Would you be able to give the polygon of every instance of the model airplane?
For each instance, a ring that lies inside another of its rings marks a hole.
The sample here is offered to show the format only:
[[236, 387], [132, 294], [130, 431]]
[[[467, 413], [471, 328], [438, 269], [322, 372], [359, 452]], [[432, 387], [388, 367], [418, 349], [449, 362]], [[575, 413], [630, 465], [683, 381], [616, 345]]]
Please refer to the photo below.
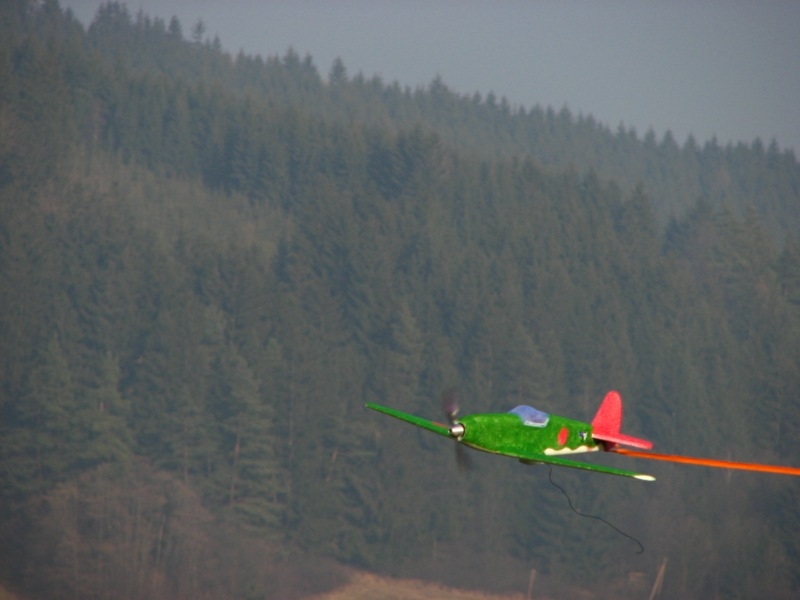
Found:
[[444, 397], [444, 408], [450, 424], [445, 425], [373, 403], [367, 403], [366, 407], [455, 440], [461, 445], [486, 452], [514, 457], [526, 464], [544, 463], [651, 481], [656, 480], [653, 476], [613, 467], [563, 458], [564, 455], [604, 450], [635, 457], [715, 467], [796, 475], [800, 475], [800, 469], [780, 466], [736, 462], [644, 452], [620, 447], [625, 446], [646, 450], [652, 447], [652, 442], [621, 433], [622, 417], [622, 401], [619, 392], [609, 391], [605, 397], [592, 422], [588, 423], [546, 413], [525, 405], [519, 406], [506, 413], [473, 414], [458, 418], [458, 407], [452, 392]]

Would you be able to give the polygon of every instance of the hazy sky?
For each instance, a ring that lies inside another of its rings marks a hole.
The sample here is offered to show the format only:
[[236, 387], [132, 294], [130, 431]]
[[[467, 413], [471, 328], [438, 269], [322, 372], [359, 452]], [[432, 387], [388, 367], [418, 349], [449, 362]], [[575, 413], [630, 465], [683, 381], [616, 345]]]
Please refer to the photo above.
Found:
[[[651, 127], [659, 137], [670, 128], [679, 144], [691, 133], [701, 144], [715, 135], [720, 143], [776, 139], [782, 148], [792, 148], [800, 156], [800, 1], [649, 1], [645, 0], [549, 1], [446, 1], [326, 0], [287, 1], [245, 0], [131, 0], [126, 3], [132, 15], [140, 10], [152, 16], [178, 16], [186, 38], [199, 18], [205, 23], [208, 36], [218, 35], [224, 48], [232, 53], [283, 55], [290, 46], [302, 55], [310, 54], [324, 78], [336, 56], [343, 60], [349, 74], [380, 75], [387, 84], [393, 81], [412, 87], [427, 85], [437, 74], [456, 93], [492, 92], [515, 105], [567, 107], [575, 114], [588, 114], [615, 129], [619, 123], [635, 128], [641, 137]], [[87, 25], [102, 0], [62, 0]]]

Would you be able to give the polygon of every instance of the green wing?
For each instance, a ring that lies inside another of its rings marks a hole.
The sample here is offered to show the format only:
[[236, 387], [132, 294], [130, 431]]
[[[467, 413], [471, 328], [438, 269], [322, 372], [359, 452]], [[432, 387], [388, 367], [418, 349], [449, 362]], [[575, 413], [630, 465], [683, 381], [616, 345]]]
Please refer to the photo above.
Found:
[[654, 481], [655, 477], [645, 474], [638, 473], [597, 464], [570, 460], [558, 457], [545, 455], [534, 455], [530, 457], [519, 458], [520, 462], [526, 464], [547, 463], [559, 466], [586, 470], [615, 475], [635, 478], [640, 480], [649, 481]]
[[364, 405], [368, 408], [423, 428], [443, 436], [450, 437], [449, 431], [449, 427], [444, 425], [440, 424], [397, 410], [372, 403], [367, 403]]

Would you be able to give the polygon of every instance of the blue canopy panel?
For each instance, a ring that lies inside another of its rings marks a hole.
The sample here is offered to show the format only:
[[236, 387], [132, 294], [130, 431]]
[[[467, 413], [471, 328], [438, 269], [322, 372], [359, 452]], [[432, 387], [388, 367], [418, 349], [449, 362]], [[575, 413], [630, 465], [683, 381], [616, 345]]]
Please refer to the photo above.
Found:
[[549, 420], [549, 414], [538, 410], [528, 405], [520, 405], [510, 410], [509, 412], [518, 416], [524, 425], [535, 427], [545, 427]]

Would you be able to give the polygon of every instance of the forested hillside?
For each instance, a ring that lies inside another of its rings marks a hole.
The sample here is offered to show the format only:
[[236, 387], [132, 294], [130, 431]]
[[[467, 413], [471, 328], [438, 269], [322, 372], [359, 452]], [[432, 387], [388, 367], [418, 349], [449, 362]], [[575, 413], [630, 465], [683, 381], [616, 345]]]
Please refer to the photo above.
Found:
[[748, 208], [755, 208], [766, 228], [779, 238], [797, 233], [792, 226], [800, 220], [800, 170], [793, 152], [780, 149], [773, 140], [720, 146], [716, 140], [676, 139], [669, 131], [659, 140], [652, 131], [643, 132], [641, 139], [635, 130], [622, 124], [610, 126], [598, 122], [590, 115], [573, 115], [567, 107], [513, 106], [495, 94], [460, 95], [450, 90], [440, 77], [423, 89], [414, 89], [367, 74], [350, 75], [341, 60], [331, 65], [326, 78], [321, 77], [310, 56], [302, 57], [290, 48], [284, 57], [228, 56], [221, 52], [219, 40], [203, 40], [205, 26], [201, 21], [188, 27], [192, 45], [182, 42], [180, 23], [175, 20], [167, 24], [140, 14], [131, 17], [120, 5], [110, 4], [100, 11], [89, 33], [92, 46], [110, 60], [119, 60], [138, 73], [156, 73], [190, 82], [214, 82], [230, 94], [267, 98], [275, 105], [301, 107], [309, 114], [347, 125], [367, 124], [394, 132], [420, 125], [433, 132], [448, 145], [459, 147], [459, 152], [490, 160], [530, 155], [540, 166], [572, 167], [583, 173], [593, 169], [604, 178], [616, 180], [627, 193], [644, 181], [654, 202], [654, 210], [661, 223], [682, 215], [701, 197], [717, 205], [726, 206], [741, 217]]
[[[655, 441], [658, 450], [800, 466], [800, 244], [800, 168], [793, 154], [759, 142], [731, 147], [617, 131], [564, 110], [512, 108], [495, 98], [458, 97], [439, 80], [418, 91], [348, 73], [338, 61], [323, 78], [310, 58], [230, 57], [196, 25], [184, 36], [183, 27], [107, 4], [87, 31], [55, 3], [16, 0], [0, 10], [0, 578], [31, 598], [292, 598], [334, 585], [341, 565], [491, 589], [523, 590], [534, 567], [542, 589], [563, 598], [574, 584], [605, 598], [634, 597], [629, 582], [653, 575], [668, 558], [662, 597], [795, 597], [800, 589], [800, 482], [794, 478], [657, 465], [636, 465], [659, 478], [652, 485], [589, 473], [553, 472], [581, 512], [601, 515], [642, 542], [646, 552], [599, 521], [579, 518], [549, 481], [547, 469], [480, 455], [470, 473], [457, 472], [450, 443], [363, 410], [369, 400], [436, 419], [441, 390], [456, 385], [465, 411], [506, 410], [519, 403], [589, 421], [607, 389], [620, 389], [626, 402], [626, 430]], [[631, 467], [621, 456], [589, 457]]]

